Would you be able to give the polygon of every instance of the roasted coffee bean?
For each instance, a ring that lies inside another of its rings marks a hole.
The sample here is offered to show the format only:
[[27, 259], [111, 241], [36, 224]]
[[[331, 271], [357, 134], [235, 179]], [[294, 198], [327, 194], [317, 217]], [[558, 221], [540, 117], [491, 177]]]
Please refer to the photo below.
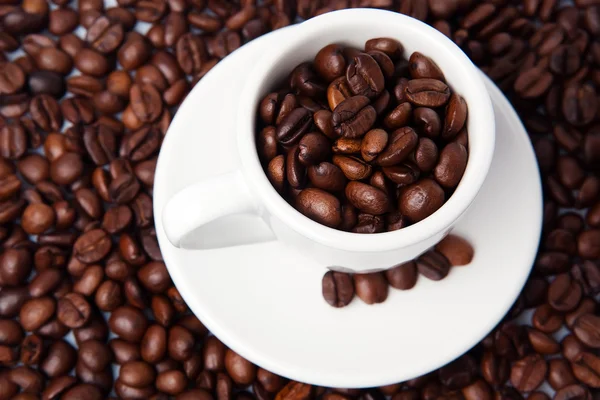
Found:
[[582, 352], [571, 365], [573, 373], [580, 382], [593, 388], [597, 388], [600, 387], [600, 358], [593, 354], [588, 352]]
[[34, 331], [47, 322], [54, 315], [56, 308], [56, 302], [51, 297], [41, 297], [39, 298], [31, 299], [24, 302], [19, 312], [20, 322], [24, 330], [29, 331]]
[[317, 132], [312, 132], [303, 136], [299, 143], [298, 159], [303, 165], [308, 166], [317, 164], [326, 159], [329, 155], [331, 150], [329, 140], [323, 135]]
[[389, 56], [392, 60], [396, 60], [402, 57], [404, 49], [401, 43], [391, 38], [376, 38], [368, 40], [365, 44], [365, 51], [369, 52], [374, 50], [383, 52]]
[[597, 329], [600, 324], [600, 318], [592, 314], [586, 314], [579, 316], [574, 323], [573, 327], [573, 331], [577, 338], [584, 344], [592, 348], [600, 348], [600, 338], [598, 329]]
[[408, 185], [413, 183], [420, 177], [420, 171], [414, 164], [406, 163], [402, 165], [398, 165], [391, 167], [383, 167], [382, 171], [387, 178], [392, 182], [402, 186]]
[[69, 328], [77, 328], [81, 327], [87, 323], [90, 317], [91, 309], [89, 304], [84, 297], [77, 293], [70, 293], [58, 299], [57, 314], [59, 321]]
[[130, 361], [132, 362], [127, 362], [122, 365], [119, 374], [119, 380], [125, 384], [132, 387], [141, 388], [148, 386], [154, 383], [156, 375], [154, 368], [148, 363], [141, 361]]
[[375, 109], [369, 105], [369, 99], [361, 95], [357, 95], [346, 99], [337, 105], [333, 111], [332, 120], [334, 130], [338, 136], [342, 136], [348, 138], [357, 138], [363, 136], [372, 126], [377, 116]]
[[369, 162], [373, 161], [385, 148], [387, 145], [388, 140], [388, 136], [387, 132], [382, 129], [373, 129], [368, 132], [363, 138], [360, 149], [362, 158], [366, 161]]
[[427, 278], [436, 281], [445, 278], [448, 274], [451, 266], [449, 261], [441, 253], [432, 250], [427, 252], [419, 257], [416, 261], [417, 268], [420, 274], [421, 274]]
[[571, 369], [568, 361], [563, 359], [554, 359], [549, 361], [548, 374], [548, 381], [554, 390], [559, 390], [570, 385], [576, 384], [576, 380], [571, 371]]
[[547, 364], [541, 356], [537, 355], [531, 355], [517, 361], [513, 366], [511, 370], [510, 381], [518, 390], [525, 392], [529, 392], [536, 389], [545, 379], [548, 369]]
[[577, 399], [588, 400], [592, 398], [592, 396], [587, 388], [581, 385], [574, 384], [572, 385], [566, 386], [557, 391], [555, 395], [554, 399], [559, 400], [566, 400]]
[[333, 110], [341, 103], [348, 98], [352, 97], [352, 93], [345, 77], [341, 76], [330, 83], [327, 89], [327, 98], [330, 109]]
[[355, 294], [353, 281], [351, 275], [342, 272], [330, 271], [323, 276], [322, 283], [322, 293], [325, 300], [328, 304], [334, 307], [344, 307], [350, 303], [354, 297]]
[[364, 53], [362, 53], [355, 56], [350, 63], [346, 71], [346, 78], [350, 89], [354, 95], [361, 95], [370, 98], [376, 98], [384, 90], [385, 82], [381, 69], [373, 57]]
[[288, 114], [277, 127], [276, 134], [278, 142], [285, 146], [290, 146], [298, 142], [304, 134], [310, 130], [312, 123], [312, 115], [304, 108], [297, 108]]
[[287, 181], [291, 187], [296, 189], [300, 189], [304, 186], [306, 178], [306, 169], [304, 164], [300, 160], [300, 151], [301, 153], [300, 145], [297, 145], [290, 149], [286, 157], [286, 163], [285, 168]]
[[446, 104], [450, 97], [450, 91], [447, 85], [441, 81], [433, 79], [415, 79], [408, 81], [405, 92], [408, 100], [409, 101], [416, 106], [433, 108], [442, 106]]
[[594, 118], [597, 102], [593, 87], [586, 85], [572, 84], [565, 88], [563, 95], [562, 108], [563, 113], [568, 122], [575, 126], [580, 126], [588, 124]]
[[343, 46], [336, 44], [332, 44], [322, 48], [316, 55], [314, 60], [315, 70], [325, 81], [330, 82], [337, 78], [345, 75], [346, 69], [346, 61], [343, 52]]
[[380, 153], [376, 160], [379, 165], [383, 167], [388, 167], [396, 165], [404, 161], [415, 148], [418, 143], [418, 137], [415, 131], [409, 127], [404, 127], [393, 132], [390, 136], [387, 147]]
[[415, 52], [411, 54], [409, 61], [409, 69], [412, 79], [420, 79], [425, 78], [434, 79], [442, 81], [445, 81], [444, 75], [435, 62], [428, 57], [419, 52]]
[[298, 210], [308, 217], [329, 227], [336, 227], [340, 225], [342, 221], [341, 208], [339, 200], [334, 196], [329, 193], [319, 189], [313, 188], [309, 188], [301, 191], [297, 199]]
[[468, 241], [461, 237], [456, 235], [451, 234], [447, 236], [434, 247], [440, 253], [446, 257], [452, 266], [462, 266], [471, 263], [474, 256], [474, 249]]
[[411, 220], [415, 222], [421, 221], [432, 214], [440, 208], [445, 200], [445, 195], [442, 188], [433, 180], [427, 178], [419, 181], [401, 190], [401, 193], [398, 202], [398, 207], [401, 213]]
[[341, 169], [335, 165], [328, 162], [323, 162], [317, 165], [314, 165], [308, 168], [308, 178], [314, 187], [331, 192], [338, 192], [344, 190], [347, 180]]
[[532, 317], [532, 322], [534, 327], [539, 330], [546, 333], [553, 333], [557, 331], [562, 326], [563, 320], [563, 316], [556, 311], [550, 306], [547, 304], [543, 304], [536, 309]]
[[332, 147], [333, 152], [337, 154], [356, 154], [361, 152], [361, 148], [362, 140], [359, 138], [355, 138], [353, 139], [341, 137], [335, 141]]
[[317, 97], [325, 93], [326, 88], [322, 83], [318, 81], [318, 78], [313, 68], [311, 63], [302, 63], [295, 68], [291, 73], [290, 81], [292, 89], [296, 90], [298, 94], [304, 95], [310, 97]]
[[384, 120], [384, 125], [387, 129], [394, 130], [406, 126], [412, 117], [412, 107], [409, 102], [405, 102], [398, 105], [398, 106], [388, 113]]
[[368, 178], [371, 174], [373, 169], [371, 165], [356, 157], [338, 155], [334, 155], [332, 160], [335, 165], [340, 168], [344, 175], [350, 180], [362, 180]]
[[355, 274], [353, 277], [356, 294], [363, 302], [370, 305], [384, 302], [387, 298], [388, 294], [388, 284], [383, 273], [379, 272], [374, 273], [362, 274]]
[[560, 312], [564, 312], [572, 310], [578, 305], [582, 295], [581, 285], [576, 281], [572, 280], [569, 274], [561, 274], [550, 284], [548, 292], [548, 303], [556, 310]]
[[389, 284], [393, 287], [397, 289], [403, 290], [407, 290], [413, 288], [417, 281], [418, 276], [416, 263], [414, 261], [410, 261], [394, 267], [385, 271], [385, 276]]
[[369, 185], [356, 181], [352, 181], [346, 185], [345, 194], [352, 205], [363, 212], [375, 215], [380, 215], [386, 213], [391, 207], [388, 196], [381, 190]]
[[111, 330], [125, 340], [133, 342], [139, 342], [142, 338], [147, 326], [148, 322], [146, 318], [140, 310], [130, 306], [122, 306], [113, 311], [108, 321]]

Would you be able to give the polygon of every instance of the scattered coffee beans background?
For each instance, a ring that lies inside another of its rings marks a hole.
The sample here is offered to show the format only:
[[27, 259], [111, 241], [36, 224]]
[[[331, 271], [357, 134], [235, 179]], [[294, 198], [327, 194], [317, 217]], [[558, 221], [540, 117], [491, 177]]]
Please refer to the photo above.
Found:
[[403, 45], [395, 39], [382, 37], [368, 40], [362, 50], [333, 43], [319, 50], [312, 61], [302, 63], [292, 70], [286, 83], [264, 97], [258, 109], [256, 140], [258, 153], [268, 178], [279, 193], [302, 214], [329, 227], [357, 233], [375, 233], [397, 230], [426, 218], [438, 210], [451, 195], [463, 176], [468, 160], [467, 103], [446, 84], [444, 74], [434, 61], [417, 51], [405, 60]]
[[[107, 398], [257, 400], [353, 399], [378, 400], [389, 394], [396, 400], [423, 399], [599, 399], [600, 382], [600, 321], [597, 298], [600, 288], [600, 124], [598, 111], [600, 80], [600, 2], [596, 0], [484, 0], [286, 0], [229, 2], [216, 0], [118, 0], [119, 7], [105, 8], [101, 0], [1, 0], [0, 8], [0, 244], [0, 399], [30, 399], [93, 400]], [[384, 387], [361, 390], [329, 389], [288, 381], [248, 362], [227, 348], [191, 314], [169, 278], [157, 246], [152, 213], [152, 184], [157, 152], [171, 117], [191, 86], [224, 57], [241, 45], [271, 30], [335, 9], [358, 6], [387, 8], [426, 21], [453, 39], [506, 93], [526, 125], [537, 154], [545, 191], [543, 238], [531, 277], [509, 314], [480, 344], [451, 364], [418, 379]], [[152, 25], [144, 35], [132, 31], [142, 21]]]

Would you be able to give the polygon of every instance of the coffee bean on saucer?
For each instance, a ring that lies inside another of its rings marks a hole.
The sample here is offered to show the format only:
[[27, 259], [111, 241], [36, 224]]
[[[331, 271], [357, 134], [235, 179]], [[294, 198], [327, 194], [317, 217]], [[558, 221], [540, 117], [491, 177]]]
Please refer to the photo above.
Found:
[[352, 277], [346, 273], [333, 271], [329, 271], [323, 276], [322, 285], [322, 293], [325, 300], [328, 304], [334, 307], [344, 307], [350, 303], [354, 297], [355, 292]]
[[356, 274], [353, 276], [356, 295], [364, 302], [367, 304], [372, 304], [381, 303], [387, 299], [388, 293], [388, 284], [383, 273], [377, 272], [379, 273]]

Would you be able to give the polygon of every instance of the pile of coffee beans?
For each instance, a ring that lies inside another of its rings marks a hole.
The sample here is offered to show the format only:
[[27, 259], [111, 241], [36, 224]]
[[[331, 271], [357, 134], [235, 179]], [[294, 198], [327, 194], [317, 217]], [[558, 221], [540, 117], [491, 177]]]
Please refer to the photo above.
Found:
[[[75, 400], [117, 399], [238, 400], [380, 400], [441, 399], [492, 400], [599, 399], [600, 384], [598, 295], [600, 291], [600, 114], [598, 110], [600, 86], [600, 2], [596, 0], [252, 0], [118, 0], [116, 7], [105, 7], [102, 0], [2, 0], [0, 10], [0, 400], [46, 399]], [[450, 37], [501, 87], [523, 119], [537, 153], [545, 193], [543, 239], [530, 279], [510, 312], [482, 342], [454, 362], [423, 377], [383, 387], [360, 390], [324, 388], [287, 380], [248, 362], [211, 335], [190, 312], [166, 272], [153, 228], [152, 187], [156, 155], [169, 122], [188, 89], [230, 52], [262, 34], [329, 11], [356, 6], [385, 8], [426, 21]], [[151, 28], [142, 34], [133, 31], [144, 26], [138, 22], [148, 23]]]
[[346, 307], [353, 299], [355, 294], [364, 302], [370, 305], [384, 302], [388, 298], [389, 286], [399, 290], [409, 290], [416, 286], [419, 275], [434, 281], [442, 280], [448, 275], [452, 267], [464, 266], [469, 264], [474, 256], [474, 250], [470, 243], [460, 236], [450, 234], [434, 247], [415, 259], [381, 272], [358, 274], [352, 274], [336, 271], [328, 271], [322, 278], [322, 291], [323, 297], [328, 304], [337, 308]]
[[416, 51], [406, 61], [402, 44], [391, 38], [374, 38], [366, 42], [363, 50], [336, 44], [327, 45], [318, 52], [312, 62], [301, 63], [292, 72], [283, 86], [265, 96], [259, 106], [256, 139], [258, 153], [269, 180], [280, 194], [302, 214], [329, 227], [356, 233], [375, 233], [397, 230], [427, 218], [441, 207], [460, 182], [468, 162], [468, 151], [466, 122], [468, 113], [466, 101], [446, 84], [443, 72], [430, 58]]

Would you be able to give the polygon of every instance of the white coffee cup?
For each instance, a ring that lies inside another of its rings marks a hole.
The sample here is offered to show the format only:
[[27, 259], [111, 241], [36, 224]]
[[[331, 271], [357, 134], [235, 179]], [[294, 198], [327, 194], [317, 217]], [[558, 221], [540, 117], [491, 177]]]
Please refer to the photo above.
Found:
[[[180, 247], [183, 238], [197, 228], [207, 224], [218, 224], [221, 218], [233, 215], [248, 214], [258, 216], [268, 224], [276, 239], [314, 259], [325, 268], [341, 269], [362, 272], [386, 269], [414, 258], [439, 242], [452, 228], [473, 202], [487, 175], [493, 156], [495, 140], [494, 110], [479, 71], [462, 51], [446, 36], [418, 20], [396, 13], [371, 9], [352, 9], [332, 12], [309, 20], [294, 28], [286, 41], [270, 48], [257, 65], [239, 68], [253, 68], [250, 77], [240, 89], [240, 107], [233, 111], [231, 118], [237, 118], [237, 149], [241, 162], [241, 169], [223, 175], [196, 183], [180, 191], [168, 201], [163, 211], [162, 220], [166, 235], [173, 246]], [[312, 60], [321, 48], [334, 42], [362, 48], [367, 40], [378, 37], [389, 37], [397, 39], [403, 44], [406, 57], [416, 50], [433, 59], [442, 70], [449, 85], [466, 100], [469, 112], [468, 123], [469, 159], [463, 178], [453, 194], [442, 207], [426, 219], [398, 231], [366, 235], [346, 232], [322, 225], [306, 217], [285, 201], [272, 186], [264, 172], [258, 157], [255, 141], [256, 113], [261, 99], [285, 79], [293, 68], [302, 62]]]

